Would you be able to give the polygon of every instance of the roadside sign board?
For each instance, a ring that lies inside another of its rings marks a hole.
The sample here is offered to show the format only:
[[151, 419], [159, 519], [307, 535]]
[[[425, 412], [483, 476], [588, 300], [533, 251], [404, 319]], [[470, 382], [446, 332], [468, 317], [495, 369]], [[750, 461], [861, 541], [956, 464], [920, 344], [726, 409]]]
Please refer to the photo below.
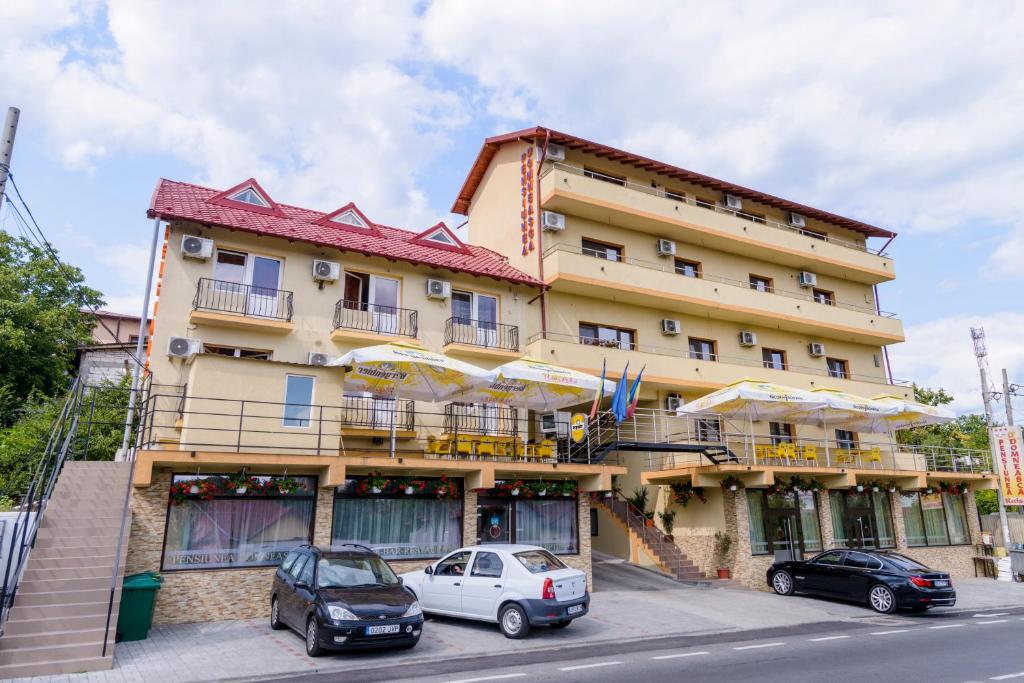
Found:
[[577, 413], [572, 415], [570, 425], [570, 434], [572, 442], [577, 443], [581, 442], [586, 434], [587, 426], [587, 416], [582, 413]]
[[993, 458], [999, 478], [999, 482], [1005, 505], [1024, 505], [1024, 464], [1022, 460], [1022, 432], [1020, 426], [997, 426], [992, 428], [992, 442]]

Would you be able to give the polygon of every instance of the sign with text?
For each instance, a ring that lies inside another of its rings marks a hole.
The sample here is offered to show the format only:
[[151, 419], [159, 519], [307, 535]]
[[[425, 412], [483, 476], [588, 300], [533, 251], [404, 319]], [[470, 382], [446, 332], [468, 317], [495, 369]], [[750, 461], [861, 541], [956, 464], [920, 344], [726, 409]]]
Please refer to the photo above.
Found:
[[1020, 426], [997, 426], [992, 429], [992, 441], [993, 459], [999, 475], [999, 482], [1003, 496], [1005, 505], [1024, 505], [1024, 464], [1022, 464], [1022, 432]]
[[581, 413], [577, 413], [571, 416], [570, 431], [571, 438], [574, 443], [580, 443], [585, 436], [587, 431], [587, 416]]

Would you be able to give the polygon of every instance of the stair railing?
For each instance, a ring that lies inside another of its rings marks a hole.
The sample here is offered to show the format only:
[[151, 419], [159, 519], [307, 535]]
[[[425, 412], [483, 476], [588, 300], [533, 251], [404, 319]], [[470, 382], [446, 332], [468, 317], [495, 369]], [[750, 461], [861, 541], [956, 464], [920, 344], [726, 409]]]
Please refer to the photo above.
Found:
[[672, 554], [682, 555], [674, 543], [670, 543], [665, 540], [666, 534], [656, 526], [647, 526], [647, 516], [623, 496], [620, 492], [616, 491], [611, 498], [601, 498], [602, 502], [625, 521], [628, 528], [640, 537], [660, 559], [665, 560]]

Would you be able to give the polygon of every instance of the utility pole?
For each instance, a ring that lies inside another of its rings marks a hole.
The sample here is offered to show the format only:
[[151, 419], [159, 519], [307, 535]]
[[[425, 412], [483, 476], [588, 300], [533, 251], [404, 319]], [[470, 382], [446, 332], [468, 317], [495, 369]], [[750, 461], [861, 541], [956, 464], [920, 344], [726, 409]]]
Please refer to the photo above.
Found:
[[5, 122], [0, 141], [0, 204], [2, 204], [4, 196], [6, 183], [8, 178], [11, 160], [16, 133], [20, 116], [20, 110], [13, 106], [8, 108]]
[[1013, 410], [1011, 398], [1014, 394], [1014, 388], [1009, 383], [1007, 370], [1003, 367], [1002, 371], [1003, 387], [1003, 394], [1005, 409], [1007, 420], [1007, 426], [1014, 426]]
[[[972, 328], [970, 330], [974, 346], [974, 351], [979, 369], [986, 421], [990, 444], [993, 443], [992, 434], [993, 419], [991, 401], [995, 392], [991, 390], [988, 381], [988, 364], [984, 328]], [[1008, 550], [1011, 544], [1011, 539], [1005, 504], [1003, 495], [1001, 478], [997, 482], [997, 498], [999, 518], [1004, 542], [1004, 547]], [[1004, 400], [1007, 405], [1006, 410], [1010, 425], [1012, 425], [1012, 408], [1009, 404], [1010, 399], [1008, 394], [1004, 394]], [[1004, 390], [1007, 384], [1006, 373], [1004, 369]], [[993, 466], [996, 466], [994, 452], [993, 454]]]

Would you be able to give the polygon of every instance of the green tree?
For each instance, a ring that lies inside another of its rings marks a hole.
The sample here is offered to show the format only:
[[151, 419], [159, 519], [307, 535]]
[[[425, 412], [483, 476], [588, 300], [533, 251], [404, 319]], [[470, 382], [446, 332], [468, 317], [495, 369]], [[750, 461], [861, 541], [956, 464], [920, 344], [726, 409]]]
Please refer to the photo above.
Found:
[[[900, 444], [988, 450], [989, 446], [988, 432], [985, 416], [978, 414], [966, 414], [958, 417], [955, 421], [940, 425], [931, 425], [907, 429], [897, 432], [897, 439]], [[941, 388], [935, 390], [914, 385], [914, 399], [920, 403], [937, 406], [950, 404], [954, 398]]]
[[81, 310], [86, 307], [99, 307], [103, 302], [100, 293], [82, 285], [83, 276], [79, 269], [69, 266], [57, 268], [47, 253], [24, 238], [16, 238], [0, 230], [0, 427], [12, 426], [22, 409], [28, 413], [46, 403], [46, 398], [57, 395], [67, 386], [74, 369], [73, 363], [76, 347], [90, 340], [93, 316], [83, 316]]

